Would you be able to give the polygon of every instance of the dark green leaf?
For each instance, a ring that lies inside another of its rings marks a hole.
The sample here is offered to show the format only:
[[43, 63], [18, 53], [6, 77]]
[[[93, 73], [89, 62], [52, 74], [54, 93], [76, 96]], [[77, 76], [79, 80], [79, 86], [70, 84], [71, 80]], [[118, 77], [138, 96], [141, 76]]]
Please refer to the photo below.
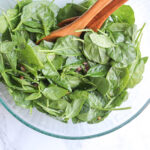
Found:
[[109, 84], [108, 80], [102, 77], [99, 77], [95, 78], [91, 78], [92, 82], [96, 85], [97, 90], [103, 95], [104, 95], [108, 92], [109, 88]]
[[60, 22], [68, 18], [69, 18], [82, 15], [87, 9], [84, 7], [83, 6], [71, 3], [69, 3], [63, 8], [62, 8], [59, 10], [57, 18], [58, 22]]
[[84, 1], [80, 3], [80, 5], [88, 9], [89, 8], [97, 1], [95, 0], [84, 0]]
[[86, 76], [95, 77], [102, 77], [106, 76], [109, 69], [109, 66], [105, 65], [96, 65], [92, 67], [88, 70], [88, 71], [86, 75]]

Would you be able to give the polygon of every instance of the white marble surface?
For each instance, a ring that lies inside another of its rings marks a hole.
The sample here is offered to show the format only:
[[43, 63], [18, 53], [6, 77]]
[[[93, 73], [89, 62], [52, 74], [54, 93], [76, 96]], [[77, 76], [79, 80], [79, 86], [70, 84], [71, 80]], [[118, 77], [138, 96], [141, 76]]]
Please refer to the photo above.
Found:
[[147, 107], [144, 112], [133, 121], [124, 127], [108, 135], [106, 135], [102, 137], [97, 138], [88, 140], [76, 141], [65, 140], [59, 139], [54, 138], [43, 135], [27, 127], [21, 123], [12, 116], [0, 105], [0, 150], [51, 150], [49, 149], [56, 150], [101, 150], [99, 149], [106, 150], [150, 150], [150, 116], [149, 118], [150, 110], [150, 106]]

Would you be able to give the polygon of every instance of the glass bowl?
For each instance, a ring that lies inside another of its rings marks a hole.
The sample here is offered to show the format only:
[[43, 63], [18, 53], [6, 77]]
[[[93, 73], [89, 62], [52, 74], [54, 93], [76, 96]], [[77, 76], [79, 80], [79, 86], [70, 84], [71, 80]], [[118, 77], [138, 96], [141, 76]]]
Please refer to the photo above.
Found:
[[[17, 119], [27, 126], [39, 132], [49, 136], [66, 139], [86, 139], [105, 135], [114, 131], [122, 127], [131, 121], [139, 115], [146, 107], [150, 102], [149, 96], [150, 84], [150, 59], [146, 66], [144, 76], [142, 82], [133, 89], [129, 91], [130, 95], [128, 100], [124, 103], [123, 103], [122, 107], [126, 107], [129, 106], [133, 108], [129, 110], [119, 111], [115, 111], [110, 114], [104, 121], [98, 124], [92, 124], [92, 125], [85, 123], [77, 124], [73, 124], [71, 121], [67, 124], [63, 123], [52, 118], [34, 109], [32, 115], [28, 112], [30, 111], [16, 106], [4, 85], [0, 84], [0, 101], [3, 106]], [[150, 1], [144, 0], [136, 1], [138, 0], [132, 0], [127, 3], [132, 6], [135, 12], [136, 19], [136, 23], [140, 28], [145, 21], [147, 24], [145, 28], [141, 45], [142, 56], [150, 56], [149, 44], [150, 36], [150, 10], [149, 12], [150, 5]], [[0, 9], [7, 9], [13, 7], [16, 1], [10, 0], [0, 0]], [[73, 0], [64, 0], [62, 1], [58, 0], [54, 0], [59, 6], [63, 6], [66, 2], [70, 2]], [[76, 0], [76, 2], [80, 2], [82, 0]]]

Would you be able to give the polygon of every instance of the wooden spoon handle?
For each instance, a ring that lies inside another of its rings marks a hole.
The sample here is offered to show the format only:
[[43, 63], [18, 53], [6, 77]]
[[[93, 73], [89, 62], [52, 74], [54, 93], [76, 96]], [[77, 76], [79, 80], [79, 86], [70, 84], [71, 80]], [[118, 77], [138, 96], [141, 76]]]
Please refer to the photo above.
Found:
[[97, 2], [86, 12], [74, 22], [73, 22], [72, 26], [76, 26], [76, 29], [84, 29], [95, 16], [104, 8], [111, 2], [114, 0], [97, 0]]
[[43, 40], [49, 41], [53, 41], [57, 39], [59, 37], [63, 37], [69, 35], [80, 36], [82, 32], [75, 32], [75, 31], [80, 29], [84, 29], [93, 18], [107, 5], [111, 2], [113, 1], [111, 0], [97, 0], [97, 2], [86, 12], [76, 20], [72, 23], [64, 27], [54, 31], [52, 33], [38, 41], [37, 44], [38, 44]]
[[[103, 24], [110, 15], [122, 5], [129, 0], [114, 0], [94, 17], [87, 26], [87, 28], [93, 29], [95, 32], [99, 29], [100, 29]], [[71, 23], [80, 17], [78, 16], [70, 18], [69, 18], [65, 20], [64, 20], [57, 25], [60, 27], [62, 27]]]
[[97, 14], [87, 26], [87, 28], [93, 29], [96, 33], [97, 31], [97, 30], [101, 28], [103, 24], [110, 15], [121, 6], [126, 2], [129, 0], [113, 0], [109, 5], [104, 8], [101, 12]]
[[63, 27], [73, 22], [79, 18], [81, 16], [77, 16], [73, 17], [66, 19], [62, 21], [58, 24], [59, 27]]

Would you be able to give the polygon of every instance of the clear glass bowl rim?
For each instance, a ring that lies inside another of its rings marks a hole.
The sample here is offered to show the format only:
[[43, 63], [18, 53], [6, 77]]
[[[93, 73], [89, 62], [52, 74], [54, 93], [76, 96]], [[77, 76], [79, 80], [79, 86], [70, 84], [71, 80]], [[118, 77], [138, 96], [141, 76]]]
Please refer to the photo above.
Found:
[[119, 129], [123, 127], [127, 124], [129, 123], [141, 114], [150, 103], [150, 99], [148, 99], [144, 105], [132, 116], [121, 124], [111, 129], [104, 132], [103, 132], [96, 134], [85, 136], [81, 136], [75, 137], [71, 136], [67, 136], [55, 134], [48, 132], [47, 132], [36, 127], [32, 125], [25, 121], [12, 111], [0, 97], [0, 102], [9, 113], [15, 117], [15, 118], [28, 127], [36, 131], [45, 135], [61, 139], [75, 140], [79, 140], [88, 139], [94, 138], [106, 135]]

